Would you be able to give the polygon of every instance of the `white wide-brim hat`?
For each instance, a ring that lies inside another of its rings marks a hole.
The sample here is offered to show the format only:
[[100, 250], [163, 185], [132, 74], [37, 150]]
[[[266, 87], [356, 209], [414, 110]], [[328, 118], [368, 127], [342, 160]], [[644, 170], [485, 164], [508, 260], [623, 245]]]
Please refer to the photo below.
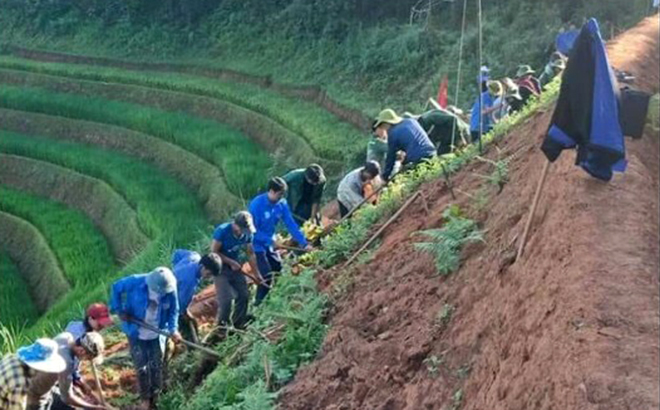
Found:
[[43, 338], [37, 340], [34, 344], [19, 348], [17, 352], [17, 356], [21, 362], [33, 369], [40, 372], [57, 374], [63, 372], [67, 366], [65, 359], [60, 355], [58, 343], [51, 339]]

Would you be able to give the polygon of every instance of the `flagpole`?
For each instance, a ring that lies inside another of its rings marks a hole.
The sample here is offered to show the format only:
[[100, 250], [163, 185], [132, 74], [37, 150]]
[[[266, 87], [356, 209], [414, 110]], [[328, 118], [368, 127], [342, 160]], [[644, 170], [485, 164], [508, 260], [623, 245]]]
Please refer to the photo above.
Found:
[[519, 246], [517, 253], [516, 260], [520, 259], [523, 253], [529, 231], [534, 217], [541, 193], [543, 189], [550, 165], [550, 161], [546, 161], [543, 168], [541, 176], [539, 180], [533, 201], [528, 218], [523, 233]]

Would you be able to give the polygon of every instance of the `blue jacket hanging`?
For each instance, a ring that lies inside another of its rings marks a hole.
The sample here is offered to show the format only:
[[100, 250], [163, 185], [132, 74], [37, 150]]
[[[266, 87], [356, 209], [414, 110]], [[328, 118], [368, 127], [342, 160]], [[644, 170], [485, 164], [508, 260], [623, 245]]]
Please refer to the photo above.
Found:
[[568, 30], [557, 35], [555, 42], [555, 46], [558, 51], [563, 54], [567, 56], [569, 55], [572, 49], [579, 34], [579, 30]]
[[624, 138], [619, 121], [618, 94], [617, 83], [608, 61], [606, 52], [597, 21], [591, 18], [583, 27], [572, 49], [566, 69], [563, 75], [560, 96], [546, 137], [541, 148], [550, 162], [554, 162], [564, 149], [577, 148], [577, 156], [576, 163], [594, 177], [607, 181], [611, 180], [613, 171], [624, 172], [626, 167]]

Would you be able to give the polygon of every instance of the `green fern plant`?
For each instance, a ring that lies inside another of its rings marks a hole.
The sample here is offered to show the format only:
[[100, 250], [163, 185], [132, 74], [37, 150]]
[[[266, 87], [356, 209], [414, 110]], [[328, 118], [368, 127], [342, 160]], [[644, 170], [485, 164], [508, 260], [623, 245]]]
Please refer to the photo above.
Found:
[[430, 253], [435, 258], [437, 271], [441, 274], [447, 275], [457, 270], [460, 263], [460, 251], [465, 244], [474, 242], [483, 241], [483, 233], [477, 227], [477, 223], [470, 219], [455, 215], [453, 208], [449, 208], [442, 214], [446, 221], [445, 225], [441, 228], [421, 231], [415, 234], [427, 237], [430, 241], [416, 243], [415, 246], [419, 250]]

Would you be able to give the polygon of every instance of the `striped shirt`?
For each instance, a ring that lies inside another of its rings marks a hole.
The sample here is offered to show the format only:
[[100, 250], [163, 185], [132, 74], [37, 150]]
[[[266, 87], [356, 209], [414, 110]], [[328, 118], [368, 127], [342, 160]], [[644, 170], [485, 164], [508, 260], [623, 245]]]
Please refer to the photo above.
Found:
[[5, 410], [21, 410], [25, 409], [27, 394], [30, 383], [30, 379], [34, 376], [34, 372], [26, 366], [14, 355], [9, 355], [0, 360], [0, 409]]

